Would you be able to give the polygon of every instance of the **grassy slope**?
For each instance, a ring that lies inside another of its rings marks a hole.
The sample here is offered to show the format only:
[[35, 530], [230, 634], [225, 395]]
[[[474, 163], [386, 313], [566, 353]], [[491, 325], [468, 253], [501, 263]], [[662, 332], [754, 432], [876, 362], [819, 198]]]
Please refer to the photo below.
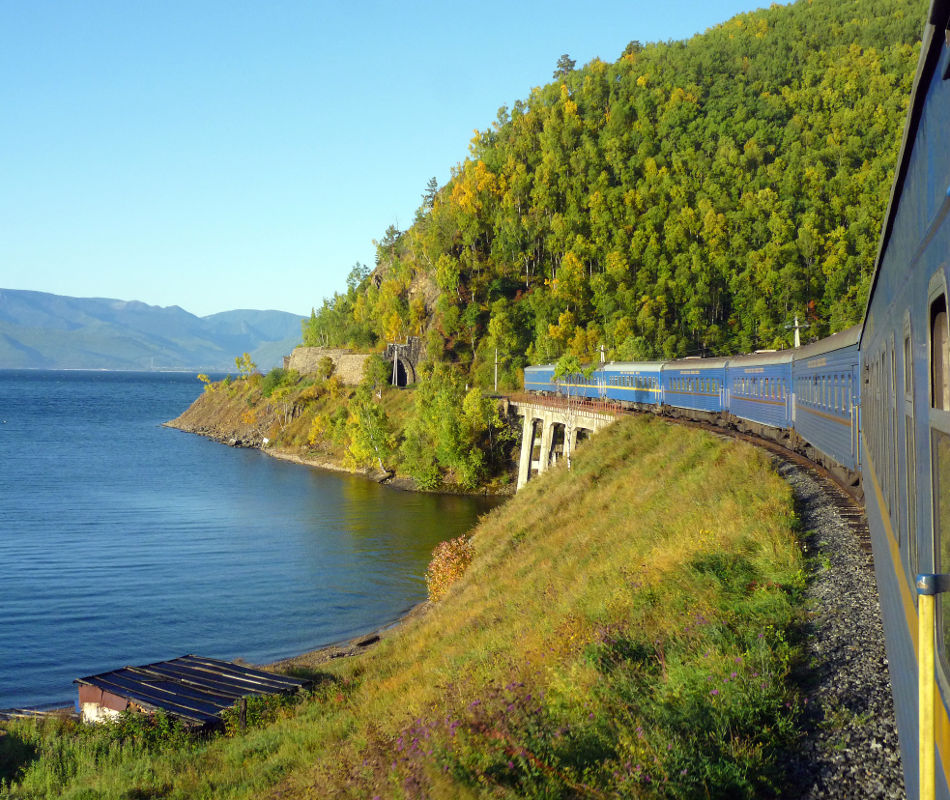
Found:
[[789, 488], [771, 472], [764, 456], [750, 447], [641, 416], [620, 421], [578, 451], [574, 471], [551, 470], [481, 522], [474, 535], [476, 556], [466, 576], [437, 604], [364, 656], [329, 663], [322, 688], [293, 715], [241, 736], [151, 755], [128, 747], [90, 761], [70, 756], [69, 745], [42, 745], [65, 754], [36, 761], [21, 787], [0, 796], [127, 797], [443, 797], [760, 796], [777, 779], [778, 754], [794, 731], [795, 695], [787, 680], [803, 576]]

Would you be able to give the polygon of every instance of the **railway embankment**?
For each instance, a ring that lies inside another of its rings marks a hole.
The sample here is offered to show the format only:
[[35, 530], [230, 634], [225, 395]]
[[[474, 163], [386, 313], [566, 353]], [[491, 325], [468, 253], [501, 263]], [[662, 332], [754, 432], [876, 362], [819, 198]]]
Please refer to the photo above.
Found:
[[806, 621], [802, 631], [805, 663], [799, 675], [803, 696], [800, 732], [787, 760], [787, 784], [782, 796], [788, 800], [852, 800], [857, 797], [884, 800], [899, 800], [905, 797], [901, 760], [878, 595], [872, 560], [859, 525], [852, 517], [843, 516], [831, 488], [799, 465], [781, 461], [777, 471], [793, 488], [802, 525], [808, 577], [805, 592]]

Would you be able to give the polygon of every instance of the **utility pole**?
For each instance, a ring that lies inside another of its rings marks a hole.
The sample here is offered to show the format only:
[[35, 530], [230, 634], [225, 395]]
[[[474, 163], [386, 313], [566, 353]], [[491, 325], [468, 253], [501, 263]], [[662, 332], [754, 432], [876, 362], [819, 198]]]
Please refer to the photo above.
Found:
[[398, 387], [398, 350], [402, 345], [395, 342], [390, 343], [393, 349], [393, 362], [392, 385]]
[[794, 348], [800, 348], [800, 330], [809, 327], [809, 323], [800, 324], [797, 312], [794, 316], [794, 322], [785, 324], [785, 329], [790, 329], [794, 328]]
[[494, 364], [494, 392], [497, 393], [498, 391], [498, 367], [499, 363], [498, 354], [498, 349], [496, 345], [494, 352], [495, 353]]

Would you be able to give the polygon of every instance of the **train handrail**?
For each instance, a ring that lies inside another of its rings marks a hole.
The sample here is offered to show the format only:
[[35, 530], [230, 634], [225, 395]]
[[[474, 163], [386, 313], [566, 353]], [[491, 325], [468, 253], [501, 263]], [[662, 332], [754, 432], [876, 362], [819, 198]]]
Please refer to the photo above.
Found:
[[917, 575], [915, 582], [918, 596], [918, 734], [919, 800], [934, 800], [936, 791], [935, 726], [935, 707], [936, 685], [935, 677], [936, 595], [950, 591], [950, 574], [934, 574], [922, 573]]

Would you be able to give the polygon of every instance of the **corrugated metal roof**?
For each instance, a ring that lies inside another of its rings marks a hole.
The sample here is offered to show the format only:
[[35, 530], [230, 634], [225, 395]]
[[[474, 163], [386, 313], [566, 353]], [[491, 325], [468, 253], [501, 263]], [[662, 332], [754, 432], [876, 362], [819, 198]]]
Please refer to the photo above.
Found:
[[222, 712], [243, 697], [295, 692], [310, 685], [308, 681], [249, 668], [230, 662], [190, 655], [174, 659], [141, 666], [127, 666], [121, 669], [76, 679], [74, 683], [94, 686], [115, 695], [126, 698], [149, 710], [162, 711], [190, 722], [204, 724], [220, 721]]

